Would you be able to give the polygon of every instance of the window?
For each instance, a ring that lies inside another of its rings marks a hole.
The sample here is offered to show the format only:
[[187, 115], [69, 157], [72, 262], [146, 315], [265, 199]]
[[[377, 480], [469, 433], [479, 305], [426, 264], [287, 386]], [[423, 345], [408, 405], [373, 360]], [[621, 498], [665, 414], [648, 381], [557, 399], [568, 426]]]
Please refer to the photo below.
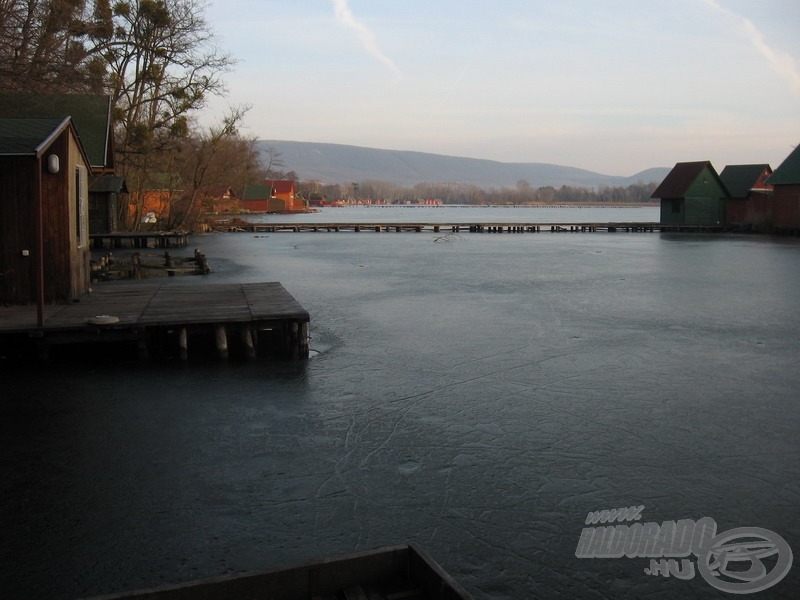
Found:
[[85, 166], [80, 165], [76, 167], [75, 176], [75, 196], [76, 218], [76, 238], [78, 247], [86, 246], [88, 241], [87, 220], [88, 188], [88, 172]]

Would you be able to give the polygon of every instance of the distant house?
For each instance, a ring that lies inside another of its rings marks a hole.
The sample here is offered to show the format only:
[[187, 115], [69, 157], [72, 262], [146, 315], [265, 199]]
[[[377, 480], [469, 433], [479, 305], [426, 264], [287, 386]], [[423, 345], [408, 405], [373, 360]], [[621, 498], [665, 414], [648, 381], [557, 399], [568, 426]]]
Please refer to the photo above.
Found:
[[116, 230], [120, 207], [119, 196], [127, 192], [124, 180], [114, 174], [114, 158], [111, 97], [105, 95], [2, 93], [0, 97], [0, 117], [15, 118], [53, 118], [61, 120], [69, 116], [79, 135], [83, 147], [89, 159], [93, 174], [89, 189], [89, 228], [91, 233], [105, 233]]
[[88, 206], [91, 165], [72, 120], [68, 117], [63, 119], [21, 118], [0, 118], [0, 303], [18, 304], [66, 302], [79, 298], [88, 291], [90, 258]]
[[726, 225], [742, 230], [766, 232], [772, 229], [773, 209], [772, 186], [765, 182], [773, 173], [769, 164], [752, 164], [750, 165], [727, 165], [720, 174], [720, 178], [729, 194], [726, 207]]
[[207, 191], [201, 201], [203, 212], [220, 214], [227, 213], [235, 213], [239, 211], [239, 200], [231, 188], [226, 186], [212, 189]]
[[306, 210], [305, 201], [296, 197], [295, 180], [266, 180], [261, 184], [249, 184], [245, 186], [240, 203], [242, 209], [252, 212], [270, 212], [274, 213], [299, 212]]
[[318, 192], [311, 192], [308, 197], [308, 202], [309, 206], [316, 207], [322, 207], [326, 205], [327, 198], [325, 195]]
[[777, 232], [800, 233], [800, 144], [789, 155], [766, 181], [766, 183], [773, 186], [774, 190], [773, 195], [774, 215], [773, 224]]
[[677, 163], [650, 197], [661, 199], [661, 224], [679, 226], [713, 226], [724, 225], [726, 201], [729, 195], [725, 186], [710, 161]]

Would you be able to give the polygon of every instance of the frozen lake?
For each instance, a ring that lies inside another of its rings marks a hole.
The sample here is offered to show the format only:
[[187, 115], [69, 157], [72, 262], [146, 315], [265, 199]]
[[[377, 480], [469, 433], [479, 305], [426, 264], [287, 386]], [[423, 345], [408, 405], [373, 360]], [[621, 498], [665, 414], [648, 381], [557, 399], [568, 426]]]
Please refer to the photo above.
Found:
[[[208, 255], [213, 275], [174, 280], [202, 286], [204, 281], [280, 281], [311, 314], [314, 358], [303, 364], [138, 363], [66, 365], [21, 369], [0, 362], [2, 574], [0, 588], [13, 598], [70, 598], [285, 565], [335, 554], [414, 541], [420, 545], [478, 599], [579, 598], [718, 598], [724, 595], [699, 576], [687, 581], [644, 574], [648, 558], [576, 558], [576, 549], [588, 512], [644, 504], [642, 523], [713, 517], [720, 530], [757, 526], [777, 533], [800, 552], [800, 368], [800, 240], [762, 237], [626, 233], [511, 235], [464, 234], [449, 243], [434, 243], [434, 234], [274, 233], [196, 235], [190, 243]], [[794, 598], [800, 580], [798, 566], [758, 598]]]
[[246, 217], [253, 222], [277, 222], [281, 223], [302, 222], [310, 223], [327, 222], [367, 223], [371, 222], [412, 223], [484, 223], [488, 222], [533, 223], [594, 222], [659, 222], [661, 208], [655, 203], [648, 206], [599, 206], [571, 207], [563, 205], [533, 206], [490, 206], [478, 205], [470, 206], [448, 205], [364, 205], [318, 208], [314, 213], [284, 214], [256, 214]]

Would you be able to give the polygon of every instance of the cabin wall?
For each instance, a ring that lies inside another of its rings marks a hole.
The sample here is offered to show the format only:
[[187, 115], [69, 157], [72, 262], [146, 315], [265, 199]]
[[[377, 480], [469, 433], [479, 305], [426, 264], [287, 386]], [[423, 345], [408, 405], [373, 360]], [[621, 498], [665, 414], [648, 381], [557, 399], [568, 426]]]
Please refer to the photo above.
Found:
[[276, 198], [270, 198], [268, 202], [268, 212], [288, 212], [291, 208], [291, 200], [287, 200], [282, 198]]
[[791, 185], [775, 185], [773, 198], [774, 204], [774, 225], [776, 230], [781, 231], [791, 231], [795, 232], [800, 231], [800, 184], [793, 184]]
[[243, 200], [241, 203], [242, 208], [251, 212], [269, 212], [269, 200], [264, 199], [262, 200]]
[[683, 225], [685, 220], [685, 201], [681, 198], [677, 198], [673, 199], [661, 199], [660, 223], [667, 225]]
[[758, 190], [772, 190], [774, 186], [766, 183], [767, 179], [771, 176], [773, 172], [770, 167], [766, 167], [752, 187]]
[[90, 279], [89, 263], [90, 259], [89, 220], [89, 186], [90, 166], [84, 161], [77, 140], [70, 135], [66, 135], [69, 145], [68, 160], [69, 164], [68, 183], [68, 226], [70, 237], [68, 246], [69, 254], [70, 283], [68, 300], [79, 298], [88, 292]]
[[685, 197], [685, 219], [683, 225], [725, 225], [726, 192], [712, 172], [706, 167], [687, 191]]
[[[4, 157], [0, 162], [0, 277], [0, 301], [7, 304], [28, 304], [36, 302], [38, 250], [36, 242], [36, 219], [38, 199], [36, 189], [37, 167], [40, 171], [41, 183], [44, 269], [44, 300], [49, 303], [71, 301], [86, 293], [89, 287], [89, 273], [88, 202], [80, 203], [78, 197], [79, 184], [75, 174], [80, 166], [85, 174], [89, 174], [75, 139], [66, 131], [50, 145], [39, 162], [32, 156]], [[50, 173], [47, 168], [47, 157], [53, 154], [59, 156], [59, 173]], [[83, 187], [88, 201], [88, 178]]]
[[747, 198], [728, 199], [726, 207], [726, 224], [757, 232], [769, 232], [773, 226], [773, 216], [774, 200], [771, 194], [756, 192], [751, 191]]
[[[0, 159], [0, 304], [26, 304], [34, 301], [36, 292], [35, 283], [35, 260], [36, 252], [34, 234], [35, 214], [34, 189], [36, 161], [33, 157], [17, 156], [11, 156]], [[27, 256], [23, 256], [23, 251], [27, 251]]]
[[89, 232], [93, 234], [96, 233], [108, 233], [117, 231], [117, 214], [119, 203], [118, 194], [110, 192], [95, 192], [89, 194]]
[[[68, 196], [70, 188], [70, 170], [68, 135], [65, 131], [46, 151], [41, 162], [44, 246], [44, 296], [46, 302], [63, 302], [70, 299], [71, 283], [70, 263], [71, 253], [70, 221]], [[56, 154], [60, 160], [59, 172], [54, 174], [47, 170], [47, 155]]]

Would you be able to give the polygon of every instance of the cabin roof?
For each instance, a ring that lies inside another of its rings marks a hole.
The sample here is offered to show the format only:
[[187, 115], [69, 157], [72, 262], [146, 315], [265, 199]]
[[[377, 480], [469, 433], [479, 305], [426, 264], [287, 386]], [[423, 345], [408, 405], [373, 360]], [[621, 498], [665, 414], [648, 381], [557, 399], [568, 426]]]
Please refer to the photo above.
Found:
[[0, 118], [0, 155], [26, 155], [37, 156], [48, 145], [48, 141], [69, 125], [69, 119], [39, 118], [24, 119], [20, 118]]
[[90, 162], [93, 167], [102, 167], [111, 165], [113, 161], [111, 154], [111, 98], [105, 95], [65, 94], [1, 93], [0, 98], [0, 117], [11, 117], [32, 119], [55, 118], [62, 120], [66, 117], [71, 117]]
[[652, 194], [650, 198], [682, 198], [697, 179], [706, 167], [707, 167], [723, 189], [726, 190], [724, 183], [720, 180], [719, 176], [710, 161], [698, 161], [694, 162], [685, 162], [677, 163], [670, 172]]
[[242, 194], [242, 200], [262, 200], [270, 198], [272, 195], [272, 190], [271, 186], [258, 184], [246, 184]]
[[266, 180], [265, 183], [266, 185], [270, 185], [274, 188], [275, 192], [279, 194], [284, 193], [292, 193], [294, 190], [295, 181], [291, 179], [276, 179], [274, 180]]
[[787, 185], [800, 184], [800, 145], [798, 145], [781, 164], [780, 166], [775, 169], [772, 176], [765, 182], [773, 185]]
[[93, 182], [90, 186], [89, 191], [95, 193], [115, 193], [128, 192], [124, 178], [122, 177], [110, 175], [104, 175]]
[[294, 193], [295, 185], [295, 181], [291, 179], [267, 179], [261, 184], [246, 184], [242, 194], [242, 200], [261, 200], [268, 199], [279, 194], [290, 194]]
[[761, 176], [766, 171], [771, 172], [771, 167], [767, 164], [751, 164], [749, 165], [729, 165], [724, 168], [719, 176], [732, 198], [746, 198], [750, 190], [754, 188]]

